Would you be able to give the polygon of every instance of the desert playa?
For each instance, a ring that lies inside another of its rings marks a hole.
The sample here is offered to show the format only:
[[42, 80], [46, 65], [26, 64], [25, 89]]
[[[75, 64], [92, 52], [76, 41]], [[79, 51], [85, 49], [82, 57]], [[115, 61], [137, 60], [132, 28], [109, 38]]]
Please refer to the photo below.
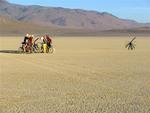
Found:
[[15, 53], [22, 40], [22, 37], [0, 37], [0, 113], [119, 113], [150, 113], [150, 38], [146, 37], [137, 37], [136, 43], [137, 45], [135, 50], [129, 51], [124, 47], [126, 43], [131, 38], [119, 37], [55, 37], [53, 40], [54, 46], [56, 50], [54, 54], [45, 54], [41, 53], [35, 54], [19, 54]]

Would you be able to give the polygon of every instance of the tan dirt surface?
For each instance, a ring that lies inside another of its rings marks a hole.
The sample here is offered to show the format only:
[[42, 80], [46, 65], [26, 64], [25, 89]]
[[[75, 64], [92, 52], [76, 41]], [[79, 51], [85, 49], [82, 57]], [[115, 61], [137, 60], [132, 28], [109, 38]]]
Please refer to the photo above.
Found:
[[53, 54], [17, 54], [14, 52], [19, 47], [21, 42], [23, 39], [20, 37], [0, 37], [0, 113], [150, 113], [150, 38], [138, 37], [136, 40], [137, 45], [135, 51], [129, 51], [124, 48], [126, 41], [130, 40], [130, 38], [100, 37], [67, 37], [69, 38], [62, 37], [54, 38], [53, 41], [56, 52]]

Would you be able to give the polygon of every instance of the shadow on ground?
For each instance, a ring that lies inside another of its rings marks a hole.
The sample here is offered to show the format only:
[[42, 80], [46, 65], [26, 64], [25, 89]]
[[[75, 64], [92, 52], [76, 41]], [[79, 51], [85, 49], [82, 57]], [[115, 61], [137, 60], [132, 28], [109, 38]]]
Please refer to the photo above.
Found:
[[15, 50], [0, 50], [0, 53], [4, 53], [13, 54], [21, 54], [19, 51]]

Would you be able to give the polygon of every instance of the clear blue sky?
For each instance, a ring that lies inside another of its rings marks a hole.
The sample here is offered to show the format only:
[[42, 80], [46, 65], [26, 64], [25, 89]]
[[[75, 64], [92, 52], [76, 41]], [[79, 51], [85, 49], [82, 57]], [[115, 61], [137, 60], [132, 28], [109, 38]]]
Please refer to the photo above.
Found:
[[73, 8], [73, 9], [76, 8], [90, 10], [95, 10], [101, 12], [107, 12], [112, 13], [112, 14], [121, 18], [128, 19], [132, 19], [137, 21], [140, 22], [150, 23], [150, 0], [8, 0], [9, 2], [14, 3], [26, 5], [36, 5], [49, 6], [56, 7]]

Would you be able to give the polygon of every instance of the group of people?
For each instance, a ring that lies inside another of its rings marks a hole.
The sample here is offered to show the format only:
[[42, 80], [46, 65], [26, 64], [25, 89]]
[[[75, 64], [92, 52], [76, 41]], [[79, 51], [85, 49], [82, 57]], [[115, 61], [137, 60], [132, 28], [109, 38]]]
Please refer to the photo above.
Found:
[[47, 44], [45, 45], [49, 48], [51, 48], [52, 42], [52, 38], [48, 35], [43, 35], [45, 36], [35, 38], [34, 35], [32, 35], [26, 34], [22, 43], [23, 46], [22, 47], [24, 52], [28, 51], [32, 52], [34, 48], [35, 50], [37, 47], [37, 42], [40, 42], [41, 44], [42, 45]]

